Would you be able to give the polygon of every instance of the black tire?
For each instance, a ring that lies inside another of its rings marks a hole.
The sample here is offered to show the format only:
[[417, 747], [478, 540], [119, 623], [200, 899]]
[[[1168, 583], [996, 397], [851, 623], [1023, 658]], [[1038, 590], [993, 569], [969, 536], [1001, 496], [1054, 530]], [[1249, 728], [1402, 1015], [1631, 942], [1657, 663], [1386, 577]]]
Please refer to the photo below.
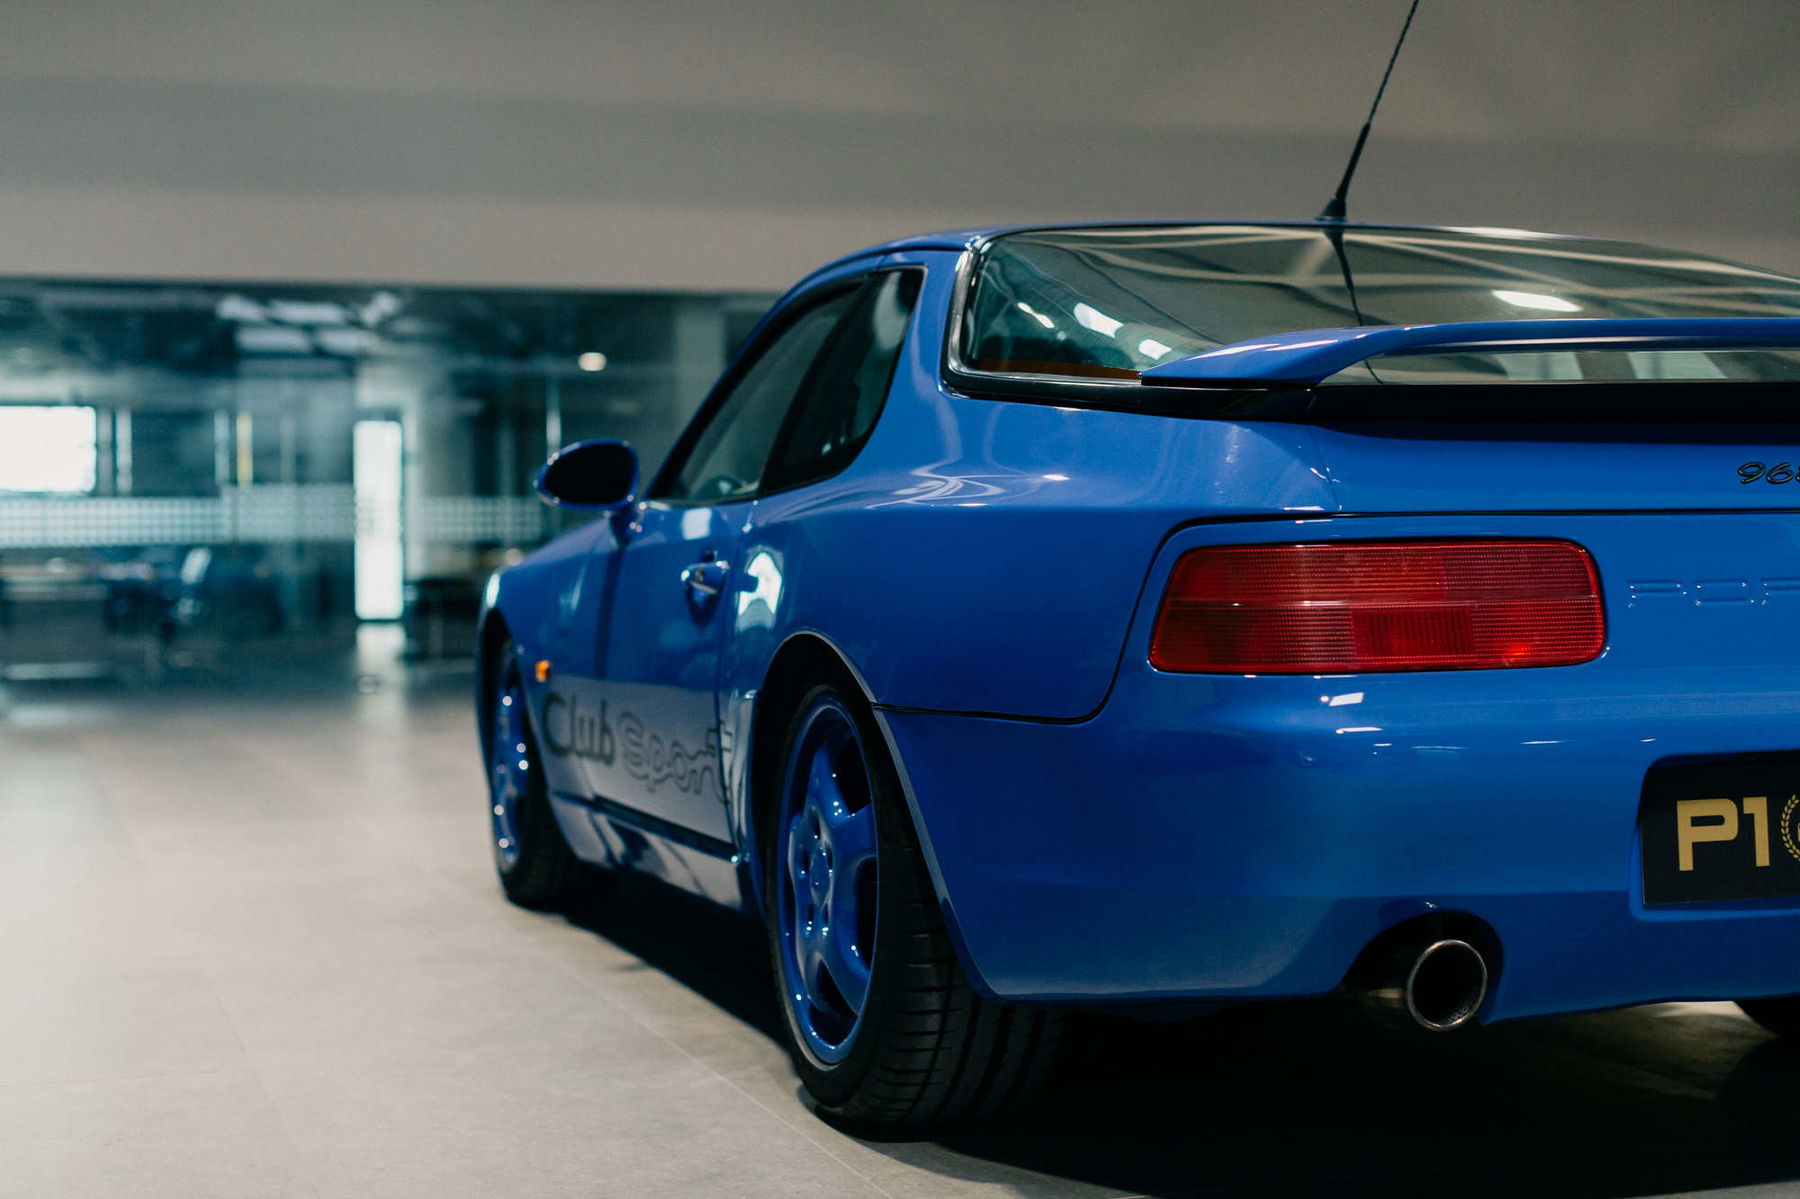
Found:
[[1738, 1005], [1748, 1017], [1768, 1031], [1782, 1037], [1800, 1037], [1800, 996], [1783, 996], [1770, 998], [1737, 1001]]
[[[783, 1031], [796, 1071], [821, 1113], [845, 1124], [876, 1131], [910, 1130], [992, 1116], [1018, 1106], [1041, 1087], [1054, 1062], [1063, 1027], [1060, 1012], [986, 1000], [974, 991], [959, 964], [939, 908], [896, 771], [875, 721], [861, 697], [843, 688], [823, 685], [809, 689], [794, 708], [773, 776], [765, 837], [765, 911]], [[834, 1063], [823, 1062], [807, 1049], [784, 983], [778, 892], [785, 885], [783, 813], [787, 774], [807, 713], [828, 697], [852, 715], [875, 815], [877, 885], [876, 920], [866, 1003], [846, 1056]]]
[[[507, 899], [520, 906], [536, 910], [559, 910], [584, 889], [590, 875], [587, 867], [572, 853], [550, 807], [537, 740], [524, 702], [519, 662], [513, 644], [507, 640], [496, 655], [496, 666], [486, 703], [489, 804], [495, 816], [490, 837], [498, 877]], [[503, 826], [498, 809], [508, 797], [502, 796], [502, 775], [512, 762], [502, 762], [504, 717], [503, 707], [510, 695], [515, 705], [517, 736], [510, 759], [522, 765], [510, 775], [518, 790], [510, 799], [507, 818]]]

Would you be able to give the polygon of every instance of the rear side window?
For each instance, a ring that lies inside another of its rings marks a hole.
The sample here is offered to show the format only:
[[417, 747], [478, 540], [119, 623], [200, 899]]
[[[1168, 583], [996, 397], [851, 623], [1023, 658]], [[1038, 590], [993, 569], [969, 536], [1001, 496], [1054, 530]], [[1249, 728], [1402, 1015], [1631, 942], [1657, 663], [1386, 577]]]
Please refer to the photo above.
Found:
[[846, 467], [869, 437], [887, 397], [919, 290], [919, 273], [913, 269], [877, 273], [864, 284], [839, 329], [810, 374], [780, 439], [765, 485], [769, 487], [791, 487], [824, 478]]
[[838, 323], [862, 292], [851, 290], [831, 297], [802, 313], [765, 348], [718, 406], [692, 443], [691, 450], [658, 499], [727, 502], [752, 496], [759, 488], [766, 463], [795, 398], [812, 375], [811, 369]]

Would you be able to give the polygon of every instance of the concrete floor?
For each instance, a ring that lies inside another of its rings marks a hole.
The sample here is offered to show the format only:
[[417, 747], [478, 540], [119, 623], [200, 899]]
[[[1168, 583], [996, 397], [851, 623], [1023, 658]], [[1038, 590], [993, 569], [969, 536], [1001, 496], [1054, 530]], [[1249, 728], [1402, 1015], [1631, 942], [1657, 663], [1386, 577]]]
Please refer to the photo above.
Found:
[[1180, 1027], [1091, 1020], [1078, 1030], [1070, 1066], [1038, 1116], [941, 1141], [878, 1143], [846, 1137], [810, 1114], [772, 1034], [774, 1012], [757, 932], [744, 921], [644, 884], [566, 917], [528, 914], [503, 903], [490, 874], [465, 675], [409, 676], [394, 669], [353, 686], [349, 674], [298, 686], [251, 679], [141, 690], [89, 684], [12, 686], [0, 715], [0, 1196], [830, 1196], [1345, 1194], [1637, 1195], [1733, 1188], [1749, 1196], [1800, 1192], [1800, 1054], [1768, 1039], [1726, 1005], [1676, 1005], [1495, 1028], [1473, 1037], [1423, 1043], [1376, 1034], [1330, 1003], [1246, 1011]]

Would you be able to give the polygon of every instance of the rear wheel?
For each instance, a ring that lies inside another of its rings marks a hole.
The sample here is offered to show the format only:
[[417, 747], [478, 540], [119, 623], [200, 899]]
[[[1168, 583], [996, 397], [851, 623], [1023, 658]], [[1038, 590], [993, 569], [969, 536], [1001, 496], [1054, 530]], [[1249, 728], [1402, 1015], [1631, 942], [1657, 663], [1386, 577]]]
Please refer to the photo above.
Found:
[[1061, 1032], [1058, 1014], [985, 1000], [974, 992], [954, 956], [895, 772], [872, 719], [859, 697], [821, 685], [802, 696], [783, 746], [771, 834], [766, 839], [767, 916], [780, 1006], [795, 1069], [823, 1112], [855, 1124], [909, 1128], [995, 1113], [1023, 1099], [1043, 1080]]
[[513, 645], [509, 641], [500, 649], [491, 703], [491, 727], [488, 741], [491, 837], [497, 873], [507, 898], [520, 905], [536, 909], [561, 907], [578, 890], [585, 870], [568, 846], [550, 808], [537, 747], [528, 719], [522, 676]]
[[1780, 997], [1738, 1001], [1738, 1006], [1754, 1021], [1770, 1032], [1783, 1037], [1800, 1037], [1800, 996], [1784, 996]]

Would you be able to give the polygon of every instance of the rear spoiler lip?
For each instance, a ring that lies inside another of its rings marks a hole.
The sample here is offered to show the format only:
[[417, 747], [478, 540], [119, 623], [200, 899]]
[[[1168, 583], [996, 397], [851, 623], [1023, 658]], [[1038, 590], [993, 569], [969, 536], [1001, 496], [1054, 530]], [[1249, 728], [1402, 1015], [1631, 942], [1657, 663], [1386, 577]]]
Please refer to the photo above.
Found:
[[1399, 326], [1365, 326], [1279, 333], [1217, 348], [1142, 370], [1141, 384], [1233, 388], [1313, 387], [1336, 373], [1374, 357], [1425, 354], [1597, 350], [1765, 349], [1800, 347], [1800, 318], [1627, 318], [1481, 321]]

